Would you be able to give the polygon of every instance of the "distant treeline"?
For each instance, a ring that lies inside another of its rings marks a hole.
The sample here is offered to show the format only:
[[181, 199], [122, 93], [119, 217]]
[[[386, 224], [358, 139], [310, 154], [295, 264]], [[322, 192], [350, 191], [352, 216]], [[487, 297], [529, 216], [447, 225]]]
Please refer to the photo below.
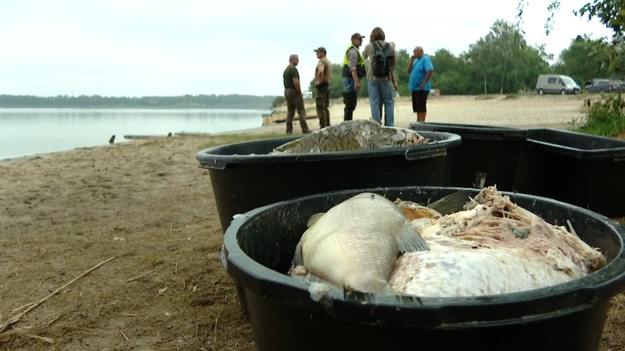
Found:
[[259, 109], [270, 110], [275, 96], [232, 95], [194, 95], [173, 96], [125, 97], [106, 97], [97, 95], [89, 96], [69, 96], [65, 95], [50, 97], [5, 95], [0, 95], [0, 107], [59, 108], [203, 108], [246, 109]]

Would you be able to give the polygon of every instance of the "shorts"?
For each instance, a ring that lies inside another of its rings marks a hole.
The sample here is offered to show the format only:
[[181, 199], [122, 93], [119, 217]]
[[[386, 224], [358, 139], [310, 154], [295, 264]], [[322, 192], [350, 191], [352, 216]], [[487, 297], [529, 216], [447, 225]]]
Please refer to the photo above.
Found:
[[422, 90], [418, 91], [412, 91], [412, 106], [413, 112], [427, 112], [426, 105], [427, 98], [429, 94], [429, 91], [425, 91]]

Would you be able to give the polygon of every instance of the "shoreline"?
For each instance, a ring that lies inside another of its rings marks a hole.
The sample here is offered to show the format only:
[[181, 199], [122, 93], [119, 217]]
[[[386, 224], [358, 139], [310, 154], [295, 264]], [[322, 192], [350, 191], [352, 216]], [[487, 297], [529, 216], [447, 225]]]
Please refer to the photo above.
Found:
[[[3, 249], [0, 274], [4, 279], [0, 284], [0, 320], [14, 316], [22, 307], [46, 297], [99, 262], [114, 259], [50, 298], [12, 325], [13, 330], [42, 337], [37, 338], [15, 335], [16, 340], [0, 345], [13, 350], [45, 351], [51, 348], [42, 338], [53, 340], [55, 348], [67, 350], [94, 349], [201, 349], [255, 351], [253, 329], [241, 310], [235, 284], [221, 264], [222, 229], [208, 169], [200, 168], [196, 156], [201, 150], [233, 140], [226, 135], [203, 134], [144, 139], [31, 156], [0, 163], [0, 198], [4, 205], [0, 210], [0, 245]], [[486, 121], [491, 116], [506, 114], [497, 124], [563, 121], [580, 111], [581, 100], [557, 96], [546, 99], [500, 99], [480, 100], [456, 97], [432, 99], [429, 103], [432, 118], [427, 121], [465, 124]], [[620, 294], [612, 305], [601, 339], [602, 349], [625, 345], [625, 337], [621, 332], [625, 326], [625, 294]], [[284, 134], [284, 124], [247, 130], [247, 134], [266, 133]], [[401, 116], [399, 126], [408, 126], [412, 118], [409, 102], [397, 105], [397, 111], [409, 111]], [[332, 105], [332, 124], [338, 124], [342, 118], [342, 103]], [[359, 119], [369, 115], [366, 100], [360, 100], [355, 117]], [[311, 122], [310, 127], [316, 130], [318, 123]], [[548, 114], [555, 105], [560, 107]], [[518, 105], [527, 105], [523, 111]], [[535, 101], [549, 102], [541, 105]]]
[[[448, 96], [443, 95], [428, 97], [428, 115], [426, 123], [442, 123], [476, 125], [498, 126], [520, 128], [544, 128], [571, 129], [571, 120], [584, 118], [587, 108], [583, 106], [584, 95], [542, 95], [522, 95], [511, 97], [501, 95], [459, 96]], [[274, 124], [239, 130], [210, 133], [176, 132], [172, 136], [199, 136], [245, 134], [258, 134], [263, 135], [285, 133], [285, 121]], [[409, 128], [411, 123], [416, 123], [416, 118], [411, 109], [411, 97], [397, 97], [395, 105], [395, 126]], [[49, 154], [98, 147], [106, 147], [110, 145], [103, 144], [93, 146], [77, 147], [72, 149], [48, 152], [0, 159], [0, 163], [37, 157], [42, 157]], [[333, 99], [330, 106], [331, 125], [342, 123], [343, 110], [344, 106], [341, 99]], [[370, 118], [370, 108], [368, 98], [360, 98], [354, 113], [354, 119], [361, 119]], [[115, 144], [134, 142], [138, 139], [165, 138], [165, 135], [139, 135], [139, 138], [119, 141]], [[307, 123], [311, 130], [319, 130], [318, 118], [307, 118]], [[307, 100], [306, 105], [309, 113], [314, 112], [314, 101]], [[294, 123], [294, 134], [301, 132], [297, 119]]]
[[[502, 95], [468, 96], [429, 96], [427, 105], [428, 111], [426, 123], [442, 123], [476, 125], [497, 126], [519, 128], [545, 128], [570, 129], [572, 120], [582, 120], [588, 111], [583, 102], [585, 95], [521, 95], [509, 97]], [[412, 112], [411, 97], [398, 97], [395, 101], [395, 113], [394, 118], [396, 127], [410, 128], [411, 123], [416, 123], [416, 115]], [[221, 135], [241, 133], [246, 134], [255, 134], [283, 133], [286, 129], [284, 121], [270, 125], [243, 130], [218, 133]], [[331, 125], [338, 124], [343, 121], [343, 110], [344, 106], [341, 99], [334, 99], [329, 106]], [[365, 119], [371, 116], [368, 98], [359, 98], [353, 119]], [[317, 130], [319, 126], [318, 120], [314, 118], [307, 118], [307, 123], [312, 130]], [[299, 122], [294, 120], [294, 134], [301, 132]], [[314, 101], [305, 103], [309, 111], [314, 110]]]

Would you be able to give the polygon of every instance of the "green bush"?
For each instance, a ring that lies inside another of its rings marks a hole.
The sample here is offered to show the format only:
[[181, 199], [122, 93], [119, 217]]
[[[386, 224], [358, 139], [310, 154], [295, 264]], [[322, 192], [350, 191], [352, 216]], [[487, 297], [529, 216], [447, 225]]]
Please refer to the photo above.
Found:
[[285, 104], [286, 100], [284, 96], [276, 96], [273, 101], [272, 104], [272, 109], [274, 109], [281, 106]]
[[600, 100], [591, 104], [587, 119], [583, 121], [574, 124], [576, 130], [583, 133], [610, 137], [614, 137], [625, 132], [625, 100], [623, 100], [620, 93], [605, 96]]

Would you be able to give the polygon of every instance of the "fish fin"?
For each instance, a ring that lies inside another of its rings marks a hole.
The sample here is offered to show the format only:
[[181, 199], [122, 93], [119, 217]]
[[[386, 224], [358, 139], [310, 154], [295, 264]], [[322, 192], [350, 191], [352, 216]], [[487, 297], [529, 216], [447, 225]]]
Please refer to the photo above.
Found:
[[461, 190], [447, 195], [428, 205], [427, 207], [435, 210], [441, 214], [444, 215], [448, 214], [462, 210], [465, 204], [469, 201], [470, 191]]
[[408, 220], [406, 220], [400, 232], [397, 236], [398, 246], [399, 250], [405, 252], [421, 251], [425, 251], [429, 250], [429, 247], [423, 238], [417, 230], [411, 224]]
[[479, 189], [483, 188], [486, 182], [487, 173], [483, 172], [477, 172], [473, 184], [472, 184], [474, 188], [479, 188]]
[[316, 221], [324, 215], [326, 213], [320, 212], [322, 213], [316, 213], [312, 215], [309, 219], [307, 223], [307, 227], [309, 228], [313, 225], [314, 225]]
[[292, 260], [291, 267], [289, 270], [289, 275], [296, 267], [300, 266], [304, 266], [304, 262], [303, 257], [301, 240], [297, 245], [295, 251], [294, 256]]

